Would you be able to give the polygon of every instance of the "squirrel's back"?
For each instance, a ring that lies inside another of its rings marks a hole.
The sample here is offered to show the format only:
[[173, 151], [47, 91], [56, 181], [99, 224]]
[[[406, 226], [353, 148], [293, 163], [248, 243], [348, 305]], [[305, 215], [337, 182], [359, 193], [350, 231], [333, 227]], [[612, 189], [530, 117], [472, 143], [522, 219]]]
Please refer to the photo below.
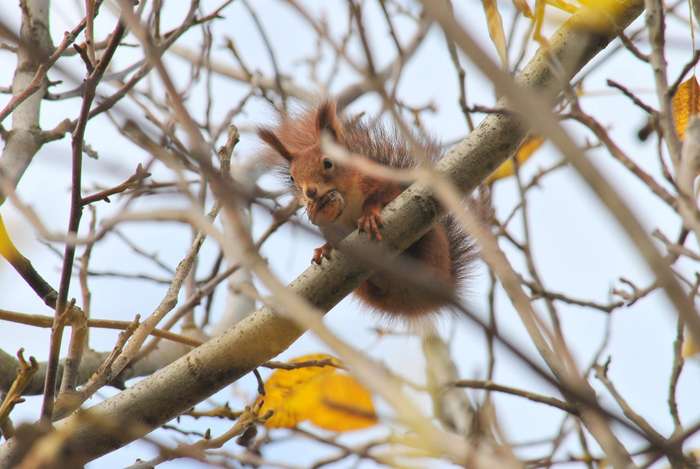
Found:
[[[343, 130], [343, 144], [350, 152], [362, 155], [386, 166], [405, 169], [415, 166], [417, 160], [413, 157], [406, 141], [395, 127], [387, 127], [380, 123], [371, 123], [360, 116], [348, 117], [339, 116], [339, 122]], [[313, 108], [295, 115], [282, 115], [274, 133], [293, 155], [320, 143], [321, 131], [317, 125], [318, 115], [318, 108]], [[438, 161], [442, 155], [442, 150], [439, 144], [434, 140], [424, 136], [420, 137], [414, 136], [414, 140], [421, 150], [431, 161]], [[272, 149], [271, 154], [277, 154]]]

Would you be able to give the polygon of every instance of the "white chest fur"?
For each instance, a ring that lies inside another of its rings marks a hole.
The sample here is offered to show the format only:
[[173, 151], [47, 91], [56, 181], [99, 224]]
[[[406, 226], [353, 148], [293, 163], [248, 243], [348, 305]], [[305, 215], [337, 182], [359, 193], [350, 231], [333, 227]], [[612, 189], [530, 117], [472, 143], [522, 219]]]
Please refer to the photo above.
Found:
[[364, 202], [364, 196], [360, 191], [359, 187], [354, 186], [348, 194], [343, 194], [346, 204], [342, 214], [337, 218], [335, 223], [352, 230], [356, 228], [358, 220], [362, 214], [362, 206]]
[[362, 206], [364, 202], [364, 196], [360, 191], [359, 187], [353, 187], [349, 193], [343, 195], [345, 206], [340, 216], [334, 221], [333, 225], [329, 227], [319, 226], [323, 234], [328, 238], [337, 237], [340, 231], [343, 237], [356, 229], [358, 220], [362, 214]]

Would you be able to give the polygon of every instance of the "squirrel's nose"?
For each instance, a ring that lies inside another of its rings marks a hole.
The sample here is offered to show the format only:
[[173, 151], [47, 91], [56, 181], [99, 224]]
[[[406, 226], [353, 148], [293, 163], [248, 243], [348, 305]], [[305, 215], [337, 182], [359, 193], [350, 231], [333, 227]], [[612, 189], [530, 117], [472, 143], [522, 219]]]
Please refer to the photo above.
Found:
[[305, 192], [307, 198], [311, 199], [315, 199], [315, 198], [317, 194], [317, 189], [315, 188], [307, 188]]

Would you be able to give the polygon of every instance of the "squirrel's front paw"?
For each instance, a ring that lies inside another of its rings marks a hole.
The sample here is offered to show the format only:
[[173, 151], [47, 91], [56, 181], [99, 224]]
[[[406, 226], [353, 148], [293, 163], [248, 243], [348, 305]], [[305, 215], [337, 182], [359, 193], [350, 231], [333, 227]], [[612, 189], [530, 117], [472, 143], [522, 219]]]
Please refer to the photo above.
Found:
[[371, 207], [358, 219], [358, 225], [359, 231], [368, 233], [370, 239], [382, 240], [382, 236], [379, 229], [384, 225], [381, 218], [381, 207]]
[[324, 245], [318, 248], [314, 249], [314, 254], [312, 259], [312, 263], [316, 263], [316, 264], [320, 265], [323, 259], [323, 258], [330, 259], [330, 255], [333, 247], [329, 243], [325, 243]]

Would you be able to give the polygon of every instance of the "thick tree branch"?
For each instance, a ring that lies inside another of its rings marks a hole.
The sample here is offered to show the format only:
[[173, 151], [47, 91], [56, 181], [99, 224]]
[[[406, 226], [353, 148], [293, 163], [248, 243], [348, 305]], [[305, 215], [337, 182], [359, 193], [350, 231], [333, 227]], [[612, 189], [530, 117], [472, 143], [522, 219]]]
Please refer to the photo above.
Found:
[[[0, 174], [11, 181], [13, 188], [18, 183], [32, 159], [43, 143], [40, 137], [40, 115], [41, 103], [47, 89], [48, 79], [44, 76], [35, 92], [16, 107], [12, 115], [12, 129], [9, 133], [0, 161]], [[29, 87], [41, 65], [51, 53], [53, 48], [49, 30], [49, 0], [26, 0], [22, 2], [22, 23], [20, 31], [20, 45], [18, 49], [18, 65], [13, 79], [12, 90], [15, 96], [21, 95]], [[0, 205], [5, 198], [0, 197]]]

